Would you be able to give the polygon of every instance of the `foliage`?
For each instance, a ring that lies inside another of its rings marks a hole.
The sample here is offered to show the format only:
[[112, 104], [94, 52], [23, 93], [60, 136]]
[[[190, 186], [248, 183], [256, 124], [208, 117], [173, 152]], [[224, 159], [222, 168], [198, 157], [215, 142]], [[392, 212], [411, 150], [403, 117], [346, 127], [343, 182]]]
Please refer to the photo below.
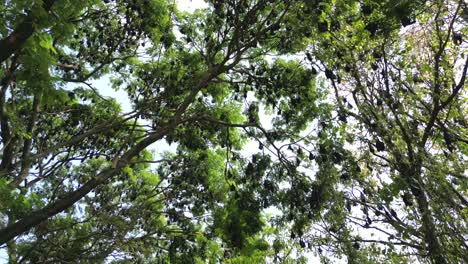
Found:
[[[466, 34], [466, 23], [459, 15], [466, 7], [462, 2], [452, 1], [423, 3], [403, 1], [392, 6], [370, 2], [358, 5], [343, 6], [334, 10], [335, 17], [341, 13], [358, 18], [347, 20], [347, 25], [323, 35], [309, 51], [313, 56], [312, 61], [323, 66], [336, 100], [338, 120], [349, 134], [347, 139], [354, 147], [350, 148], [357, 163], [361, 176], [352, 180], [351, 185], [342, 190], [350, 215], [342, 222], [341, 231], [335, 231], [336, 246], [348, 255], [348, 259], [362, 264], [364, 257], [375, 263], [369, 256], [380, 254], [380, 250], [394, 252], [387, 261], [411, 261], [403, 256], [411, 256], [423, 262], [442, 263], [465, 262], [466, 244], [462, 234], [466, 234], [466, 213], [465, 183], [466, 131], [465, 78], [467, 70], [466, 47], [460, 38]], [[385, 240], [363, 237], [366, 229]], [[359, 252], [348, 252], [346, 241], [355, 241], [353, 245]], [[330, 234], [323, 234], [323, 238], [330, 239]], [[376, 242], [382, 245], [376, 248]], [[402, 14], [401, 9], [408, 10]]]
[[[40, 1], [7, 1], [0, 4], [0, 158], [0, 242], [6, 245], [9, 262], [158, 263], [305, 263], [312, 253], [326, 263], [343, 257], [350, 263], [406, 263], [410, 262], [453, 263], [466, 261], [466, 123], [466, 15], [468, 8], [463, 1], [277, 0], [208, 1], [208, 8], [189, 13], [179, 11], [174, 1], [156, 0], [90, 0], [84, 1], [48, 0]], [[125, 114], [116, 99], [103, 95], [102, 80], [110, 80], [112, 88], [126, 93], [131, 110]], [[166, 143], [171, 151], [159, 151]]]

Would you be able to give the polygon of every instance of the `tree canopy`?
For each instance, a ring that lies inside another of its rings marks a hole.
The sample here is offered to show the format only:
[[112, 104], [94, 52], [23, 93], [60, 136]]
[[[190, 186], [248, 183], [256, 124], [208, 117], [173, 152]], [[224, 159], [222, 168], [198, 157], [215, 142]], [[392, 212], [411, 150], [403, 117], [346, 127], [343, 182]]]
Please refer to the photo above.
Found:
[[[17, 0], [0, 2], [0, 251], [10, 263], [302, 263], [317, 257], [323, 263], [467, 263], [467, 138], [468, 5], [462, 0], [214, 0], [206, 1], [207, 7], [190, 13], [182, 11], [175, 0]], [[109, 96], [109, 87], [126, 96]]]

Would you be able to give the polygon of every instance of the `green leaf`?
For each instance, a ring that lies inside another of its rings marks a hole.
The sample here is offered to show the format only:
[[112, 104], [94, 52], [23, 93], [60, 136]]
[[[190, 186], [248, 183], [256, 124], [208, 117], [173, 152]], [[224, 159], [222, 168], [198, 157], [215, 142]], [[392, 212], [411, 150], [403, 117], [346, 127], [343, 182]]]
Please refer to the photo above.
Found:
[[51, 51], [55, 54], [57, 54], [57, 50], [53, 47], [53, 39], [51, 35], [43, 33], [45, 34], [39, 34], [39, 45], [44, 48]]

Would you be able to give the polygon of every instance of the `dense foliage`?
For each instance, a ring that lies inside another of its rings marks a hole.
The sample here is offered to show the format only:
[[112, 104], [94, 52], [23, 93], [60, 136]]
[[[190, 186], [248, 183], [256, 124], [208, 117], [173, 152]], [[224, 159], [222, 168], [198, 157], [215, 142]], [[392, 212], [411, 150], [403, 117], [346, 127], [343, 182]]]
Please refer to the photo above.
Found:
[[[191, 13], [179, 11], [177, 1], [155, 0], [18, 0], [0, 2], [0, 242], [9, 263], [77, 262], [88, 263], [265, 263], [302, 263], [314, 255], [324, 263], [345, 261], [349, 263], [460, 263], [468, 261], [466, 177], [467, 136], [466, 77], [468, 66], [467, 41], [468, 5], [462, 0], [375, 1], [371, 0], [245, 0], [207, 1], [208, 7]], [[126, 93], [126, 98], [104, 96], [105, 86]]]

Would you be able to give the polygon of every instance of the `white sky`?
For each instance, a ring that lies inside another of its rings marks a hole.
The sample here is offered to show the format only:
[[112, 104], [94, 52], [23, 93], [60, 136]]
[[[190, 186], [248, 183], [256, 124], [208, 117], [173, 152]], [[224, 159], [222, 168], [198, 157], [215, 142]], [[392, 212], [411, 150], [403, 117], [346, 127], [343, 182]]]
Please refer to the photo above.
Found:
[[177, 5], [179, 10], [187, 11], [188, 12], [192, 12], [200, 8], [204, 8], [208, 6], [207, 3], [201, 0], [177, 0]]

